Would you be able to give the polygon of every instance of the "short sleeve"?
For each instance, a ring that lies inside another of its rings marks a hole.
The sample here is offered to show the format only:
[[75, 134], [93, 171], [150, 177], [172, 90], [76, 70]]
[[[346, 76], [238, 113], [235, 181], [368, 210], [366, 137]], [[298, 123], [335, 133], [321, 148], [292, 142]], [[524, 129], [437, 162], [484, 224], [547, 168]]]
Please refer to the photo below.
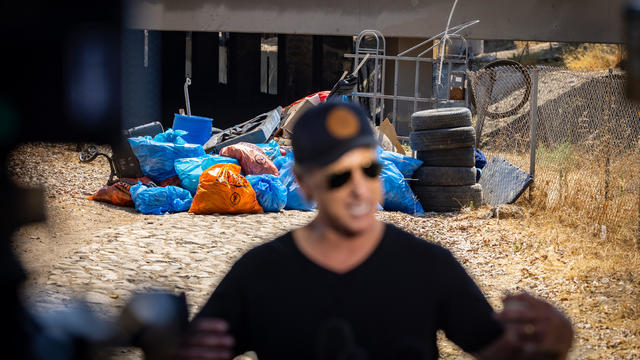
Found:
[[445, 276], [441, 277], [443, 293], [439, 303], [438, 320], [438, 325], [445, 333], [447, 337], [468, 353], [478, 352], [499, 338], [503, 332], [502, 326], [494, 317], [494, 311], [478, 287], [460, 264], [448, 250], [444, 250], [445, 254], [440, 259], [442, 260], [441, 267]]

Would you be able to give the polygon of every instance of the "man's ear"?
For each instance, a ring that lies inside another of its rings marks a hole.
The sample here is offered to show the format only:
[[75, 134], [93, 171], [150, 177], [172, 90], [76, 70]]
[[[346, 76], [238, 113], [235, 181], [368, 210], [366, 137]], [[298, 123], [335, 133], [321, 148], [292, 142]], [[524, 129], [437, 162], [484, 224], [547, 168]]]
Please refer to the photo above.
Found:
[[313, 197], [312, 186], [313, 185], [309, 184], [310, 178], [309, 174], [304, 172], [303, 170], [298, 167], [294, 166], [293, 171], [297, 181], [304, 196], [309, 202], [313, 201]]

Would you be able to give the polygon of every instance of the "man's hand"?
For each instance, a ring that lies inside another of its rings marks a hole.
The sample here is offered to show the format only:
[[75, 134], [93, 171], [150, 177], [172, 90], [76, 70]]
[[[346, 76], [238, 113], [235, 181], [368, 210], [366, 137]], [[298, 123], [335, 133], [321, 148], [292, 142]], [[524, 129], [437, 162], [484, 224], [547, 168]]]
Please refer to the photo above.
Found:
[[234, 341], [233, 337], [228, 334], [228, 325], [224, 320], [203, 318], [195, 321], [191, 324], [190, 333], [185, 337], [184, 342], [176, 357], [177, 360], [228, 360], [232, 358]]
[[573, 339], [573, 330], [570, 322], [561, 312], [545, 301], [536, 298], [528, 294], [511, 295], [503, 299], [504, 309], [497, 317], [506, 327], [506, 336], [510, 336], [511, 340], [522, 345], [521, 359], [565, 359]]

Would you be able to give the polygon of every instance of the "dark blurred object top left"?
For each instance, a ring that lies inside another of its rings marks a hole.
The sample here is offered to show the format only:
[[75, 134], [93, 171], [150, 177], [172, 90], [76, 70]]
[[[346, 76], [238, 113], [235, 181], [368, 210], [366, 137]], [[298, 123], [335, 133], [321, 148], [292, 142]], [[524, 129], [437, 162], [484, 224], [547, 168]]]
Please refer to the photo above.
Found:
[[117, 138], [121, 119], [121, 60], [122, 4], [118, 1], [0, 1], [0, 42], [2, 49], [2, 73], [0, 89], [0, 148], [7, 149], [19, 142], [30, 141], [73, 141], [111, 143]]

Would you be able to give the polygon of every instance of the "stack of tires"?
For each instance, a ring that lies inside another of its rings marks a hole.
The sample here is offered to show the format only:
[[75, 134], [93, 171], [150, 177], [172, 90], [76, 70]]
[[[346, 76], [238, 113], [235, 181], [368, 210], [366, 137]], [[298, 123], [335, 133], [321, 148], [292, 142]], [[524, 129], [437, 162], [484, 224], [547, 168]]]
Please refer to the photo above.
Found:
[[421, 203], [425, 211], [436, 211], [440, 212], [455, 211], [467, 206], [479, 207], [482, 203], [482, 187], [476, 183], [476, 174], [474, 150], [475, 140], [475, 131], [471, 123], [471, 114], [468, 108], [461, 107], [420, 111], [413, 114], [411, 120], [412, 132], [410, 136], [410, 147], [417, 152], [417, 158], [423, 161], [423, 166], [416, 171], [413, 176], [416, 180], [411, 182], [413, 191]]

